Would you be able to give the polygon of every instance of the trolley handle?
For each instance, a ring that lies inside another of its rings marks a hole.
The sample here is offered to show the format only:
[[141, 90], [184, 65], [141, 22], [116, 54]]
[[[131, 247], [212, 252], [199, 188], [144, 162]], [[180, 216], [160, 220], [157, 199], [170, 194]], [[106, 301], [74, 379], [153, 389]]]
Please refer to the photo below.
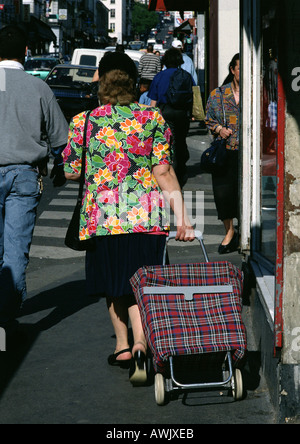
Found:
[[[201, 231], [197, 230], [195, 230], [195, 237], [199, 242], [201, 246], [202, 251], [206, 262], [209, 262], [209, 260], [205, 247], [203, 239], [203, 235]], [[164, 254], [164, 266], [166, 263], [167, 249], [167, 245], [169, 241], [176, 238], [177, 232], [175, 231], [170, 231], [167, 240], [167, 242]]]
[[[197, 230], [195, 230], [195, 238], [200, 241], [200, 239], [203, 240], [203, 235], [201, 231]], [[168, 237], [168, 241], [176, 238], [177, 232], [175, 231], [170, 231]]]

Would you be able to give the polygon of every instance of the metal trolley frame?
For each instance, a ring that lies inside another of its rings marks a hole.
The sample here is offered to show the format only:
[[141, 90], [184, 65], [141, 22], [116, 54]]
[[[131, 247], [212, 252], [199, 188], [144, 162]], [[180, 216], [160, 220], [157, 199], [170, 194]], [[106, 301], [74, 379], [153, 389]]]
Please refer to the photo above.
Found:
[[[166, 401], [166, 395], [175, 390], [216, 389], [220, 388], [231, 389], [234, 400], [241, 400], [243, 397], [243, 385], [242, 374], [239, 368], [233, 368], [231, 352], [229, 351], [225, 353], [225, 358], [222, 365], [222, 381], [194, 383], [189, 384], [179, 382], [175, 375], [173, 355], [168, 358], [170, 369], [170, 378], [166, 378], [160, 373], [155, 373], [155, 400], [158, 405], [164, 405]], [[215, 285], [213, 286], [200, 286], [144, 287], [144, 294], [153, 294], [157, 295], [162, 294], [184, 294], [186, 301], [192, 301], [194, 294], [215, 293], [225, 293], [232, 292], [232, 285]], [[206, 262], [210, 262], [204, 245], [202, 232], [196, 230], [196, 238], [200, 243], [204, 256]], [[168, 241], [176, 238], [176, 232], [170, 232]], [[166, 262], [167, 245], [164, 257], [164, 265]]]

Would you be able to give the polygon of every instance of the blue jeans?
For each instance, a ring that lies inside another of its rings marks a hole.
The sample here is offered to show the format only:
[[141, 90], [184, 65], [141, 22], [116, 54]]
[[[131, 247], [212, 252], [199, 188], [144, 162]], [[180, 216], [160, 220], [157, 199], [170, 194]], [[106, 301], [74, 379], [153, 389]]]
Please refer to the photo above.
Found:
[[26, 297], [26, 270], [29, 260], [29, 251], [32, 240], [33, 232], [36, 219], [36, 211], [40, 198], [40, 189], [38, 179], [38, 173], [36, 169], [28, 165], [10, 165], [8, 166], [0, 166], [0, 325], [4, 325], [14, 320], [19, 310], [22, 303]]

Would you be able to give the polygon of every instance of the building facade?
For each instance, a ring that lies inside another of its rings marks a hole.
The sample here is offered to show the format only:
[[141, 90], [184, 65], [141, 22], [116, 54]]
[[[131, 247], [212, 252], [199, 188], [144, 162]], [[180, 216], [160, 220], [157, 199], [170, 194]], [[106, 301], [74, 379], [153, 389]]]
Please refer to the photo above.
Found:
[[300, 5], [298, 1], [289, 0], [289, 6], [279, 0], [241, 0], [241, 27], [242, 97], [241, 106], [242, 116], [241, 137], [242, 141], [241, 194], [241, 248], [252, 271], [255, 283], [252, 295], [253, 318], [255, 322], [255, 331], [260, 348], [263, 367], [280, 421], [300, 414], [300, 299], [299, 295], [300, 281], [300, 197], [299, 183], [300, 175], [300, 118], [299, 83], [300, 37], [298, 32], [300, 21]]
[[29, 35], [29, 45], [32, 55], [57, 52], [70, 55], [76, 47], [82, 47], [82, 46], [103, 48], [109, 44], [109, 38], [108, 34], [109, 24], [109, 11], [101, 0], [97, 0], [3, 0], [3, 4], [0, 4], [0, 27], [13, 23], [21, 23], [27, 28]]
[[121, 44], [125, 42], [130, 40], [131, 34], [131, 12], [134, 4], [134, 0], [102, 0], [104, 4], [109, 10], [109, 35], [110, 39], [117, 43]]

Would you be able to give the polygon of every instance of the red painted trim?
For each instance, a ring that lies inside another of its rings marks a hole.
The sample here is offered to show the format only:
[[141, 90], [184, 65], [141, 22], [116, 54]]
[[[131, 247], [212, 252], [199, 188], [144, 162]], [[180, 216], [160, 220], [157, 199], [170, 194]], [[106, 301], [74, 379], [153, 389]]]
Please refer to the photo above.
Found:
[[275, 307], [275, 349], [282, 348], [283, 344], [283, 305], [282, 301], [283, 297], [284, 261], [284, 225], [285, 221], [284, 212], [284, 191], [285, 164], [284, 160], [285, 138], [286, 103], [286, 98], [282, 79], [280, 75], [278, 75], [278, 137], [277, 160], [277, 241], [276, 264], [276, 284]]

